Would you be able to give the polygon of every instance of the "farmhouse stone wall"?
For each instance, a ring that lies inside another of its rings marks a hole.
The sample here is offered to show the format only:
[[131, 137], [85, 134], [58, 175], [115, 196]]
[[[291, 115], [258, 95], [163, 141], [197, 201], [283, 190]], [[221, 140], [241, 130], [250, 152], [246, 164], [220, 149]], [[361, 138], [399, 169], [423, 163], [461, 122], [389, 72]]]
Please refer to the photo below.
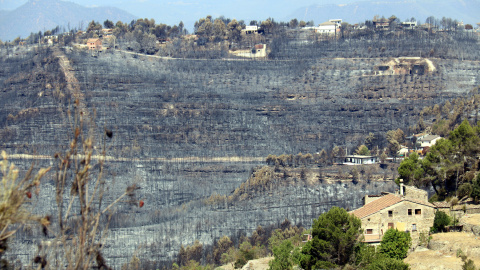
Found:
[[400, 231], [406, 231], [410, 232], [413, 242], [413, 246], [417, 244], [420, 233], [427, 233], [433, 225], [433, 222], [435, 214], [435, 209], [436, 208], [408, 201], [402, 201], [398, 203], [382, 210], [369, 216], [362, 218], [362, 227], [364, 230], [365, 239], [367, 242], [375, 239], [381, 240], [385, 232], [391, 227], [399, 230]]

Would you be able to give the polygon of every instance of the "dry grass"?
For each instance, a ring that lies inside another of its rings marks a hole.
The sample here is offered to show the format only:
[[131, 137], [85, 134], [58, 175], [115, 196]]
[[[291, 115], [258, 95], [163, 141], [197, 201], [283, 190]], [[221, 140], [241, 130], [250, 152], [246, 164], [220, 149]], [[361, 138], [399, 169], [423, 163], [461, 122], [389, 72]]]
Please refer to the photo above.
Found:
[[411, 270], [420, 269], [436, 270], [447, 269], [456, 269], [460, 270], [463, 263], [459, 257], [457, 257], [457, 250], [460, 249], [468, 256], [468, 258], [473, 260], [477, 267], [480, 266], [480, 237], [461, 232], [452, 232], [448, 233], [440, 233], [432, 235], [432, 239], [430, 243], [431, 249], [420, 251], [416, 251], [408, 255], [408, 256], [404, 261], [411, 265]]
[[461, 270], [462, 262], [460, 258], [457, 258], [455, 254], [445, 254], [439, 251], [429, 250], [425, 250], [423, 251], [416, 251], [410, 254], [404, 261], [410, 265], [410, 270], [445, 270], [449, 269], [454, 270]]
[[474, 225], [476, 226], [480, 226], [480, 214], [466, 214], [468, 215], [464, 215], [461, 219], [461, 222], [468, 224]]
[[51, 168], [41, 168], [35, 177], [32, 175], [33, 165], [23, 179], [18, 181], [19, 172], [13, 163], [9, 163], [7, 155], [5, 151], [2, 151], [2, 155], [3, 159], [0, 163], [0, 168], [2, 175], [2, 180], [0, 186], [0, 241], [2, 241], [13, 235], [16, 230], [14, 229], [8, 229], [13, 225], [22, 225], [30, 221], [40, 221], [41, 218], [32, 215], [23, 204], [32, 198], [32, 190], [38, 195], [39, 191], [40, 180]]
[[19, 175], [19, 171], [14, 164], [8, 162], [6, 151], [1, 152], [3, 159], [0, 163], [0, 170], [2, 175], [2, 179], [0, 185], [0, 268], [8, 267], [8, 262], [1, 259], [6, 251], [8, 238], [12, 237], [21, 226], [33, 222], [37, 222], [46, 228], [49, 224], [49, 218], [45, 217], [41, 218], [31, 214], [25, 205], [27, 202], [32, 200], [32, 190], [38, 197], [40, 181], [45, 174], [51, 169], [49, 168], [42, 168], [34, 177], [32, 173], [34, 165], [28, 170], [25, 176], [22, 180], [18, 180]]

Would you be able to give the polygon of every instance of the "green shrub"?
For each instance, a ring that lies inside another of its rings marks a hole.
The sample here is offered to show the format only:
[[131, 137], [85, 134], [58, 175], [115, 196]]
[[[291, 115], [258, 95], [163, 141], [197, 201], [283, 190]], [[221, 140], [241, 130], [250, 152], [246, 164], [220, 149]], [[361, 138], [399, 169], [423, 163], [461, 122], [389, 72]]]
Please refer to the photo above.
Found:
[[441, 211], [437, 211], [435, 214], [434, 222], [433, 227], [433, 232], [441, 232], [445, 231], [445, 227], [449, 225], [451, 221], [451, 219], [445, 212]]
[[344, 265], [350, 262], [355, 248], [358, 243], [357, 240], [361, 232], [361, 220], [350, 214], [344, 209], [337, 207], [332, 207], [327, 213], [323, 213], [319, 218], [315, 220], [312, 229], [312, 240], [306, 243], [302, 250], [302, 255], [300, 261], [301, 267], [305, 269], [313, 269], [331, 268], [337, 265]]
[[380, 257], [375, 260], [369, 265], [364, 269], [369, 270], [408, 270], [410, 269], [408, 264], [403, 262], [402, 260], [395, 259], [387, 257]]
[[293, 264], [290, 252], [292, 251], [293, 247], [292, 243], [290, 241], [286, 240], [279, 245], [280, 246], [275, 246], [273, 247], [273, 251], [274, 259], [271, 261], [269, 263], [270, 270], [291, 270], [293, 265]]
[[404, 259], [407, 255], [412, 241], [410, 234], [406, 232], [402, 232], [395, 229], [388, 229], [384, 235], [379, 248], [379, 253], [384, 254], [390, 258], [400, 260]]

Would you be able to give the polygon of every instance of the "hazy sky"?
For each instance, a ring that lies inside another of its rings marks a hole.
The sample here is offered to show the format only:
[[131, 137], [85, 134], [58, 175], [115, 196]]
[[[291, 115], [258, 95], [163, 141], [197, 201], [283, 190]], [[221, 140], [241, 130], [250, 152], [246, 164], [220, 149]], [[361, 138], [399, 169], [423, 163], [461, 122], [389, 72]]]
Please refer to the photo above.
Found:
[[[228, 18], [244, 19], [247, 23], [251, 20], [263, 20], [269, 17], [273, 17], [277, 20], [287, 20], [289, 16], [294, 10], [314, 4], [338, 4], [355, 2], [352, 0], [343, 0], [339, 1], [325, 0], [105, 0], [101, 1], [95, 0], [70, 0], [81, 5], [90, 7], [97, 6], [112, 6], [120, 8], [132, 14], [141, 18], [154, 18], [158, 23], [177, 24], [181, 19], [185, 23], [194, 21], [211, 14], [214, 18], [223, 15]], [[0, 9], [5, 9], [9, 10], [14, 9], [28, 1], [26, 0], [0, 0]]]

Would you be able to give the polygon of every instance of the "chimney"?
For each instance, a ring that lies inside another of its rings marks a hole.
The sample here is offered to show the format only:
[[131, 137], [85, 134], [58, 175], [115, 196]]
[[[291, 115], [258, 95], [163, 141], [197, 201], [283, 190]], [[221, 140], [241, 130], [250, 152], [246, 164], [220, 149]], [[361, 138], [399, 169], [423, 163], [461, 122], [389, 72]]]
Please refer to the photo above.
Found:
[[404, 196], [404, 188], [403, 179], [401, 179], [399, 180], [400, 184], [400, 195], [403, 196]]

